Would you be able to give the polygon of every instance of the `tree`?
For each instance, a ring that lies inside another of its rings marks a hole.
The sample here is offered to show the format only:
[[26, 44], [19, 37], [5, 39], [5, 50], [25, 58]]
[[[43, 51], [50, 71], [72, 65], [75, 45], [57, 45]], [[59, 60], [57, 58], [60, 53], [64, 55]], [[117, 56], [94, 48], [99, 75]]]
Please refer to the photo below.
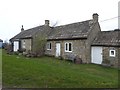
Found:
[[33, 51], [36, 57], [37, 56], [43, 56], [45, 52], [45, 47], [47, 40], [46, 41], [46, 36], [44, 35], [39, 35], [35, 37], [34, 42], [34, 47]]
[[57, 26], [58, 22], [57, 20], [52, 26], [53, 27]]

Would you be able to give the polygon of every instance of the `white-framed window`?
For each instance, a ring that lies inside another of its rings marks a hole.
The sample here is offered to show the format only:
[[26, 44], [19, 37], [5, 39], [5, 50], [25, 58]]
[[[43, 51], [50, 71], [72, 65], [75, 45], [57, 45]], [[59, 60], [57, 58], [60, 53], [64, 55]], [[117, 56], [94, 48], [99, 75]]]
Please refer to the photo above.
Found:
[[70, 42], [66, 42], [65, 45], [65, 52], [72, 52], [72, 43]]
[[48, 44], [47, 42], [47, 50], [51, 50], [52, 48], [52, 46], [50, 45], [52, 45], [50, 41]]
[[109, 52], [109, 56], [114, 57], [115, 57], [115, 50], [110, 50]]

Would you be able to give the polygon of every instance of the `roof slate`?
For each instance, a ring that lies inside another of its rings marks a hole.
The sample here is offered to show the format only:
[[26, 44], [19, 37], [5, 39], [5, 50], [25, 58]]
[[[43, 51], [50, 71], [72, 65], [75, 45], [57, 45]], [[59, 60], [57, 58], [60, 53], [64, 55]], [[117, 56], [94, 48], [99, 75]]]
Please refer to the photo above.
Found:
[[38, 26], [27, 30], [25, 30], [21, 32], [12, 38], [11, 39], [11, 40], [15, 40], [25, 38], [31, 38], [36, 35], [40, 33], [43, 34], [43, 33], [47, 33], [46, 30], [43, 29], [45, 29], [43, 24], [42, 26]]
[[48, 39], [64, 39], [79, 38], [87, 38], [87, 36], [90, 30], [91, 30], [91, 26], [93, 25], [93, 21], [92, 20], [88, 20], [86, 21], [75, 23], [70, 24], [66, 25], [58, 26], [54, 28], [53, 29], [51, 33], [49, 34]]
[[92, 45], [96, 46], [94, 45], [107, 46], [120, 46], [120, 30], [116, 30], [118, 31], [103, 31], [99, 33], [93, 42], [93, 44]]
[[30, 38], [34, 36], [39, 33], [47, 33], [47, 39], [51, 40], [52, 39], [62, 39], [77, 38], [87, 38], [88, 32], [90, 31], [91, 27], [93, 24], [93, 20], [86, 20], [88, 21], [79, 22], [66, 25], [58, 26], [49, 28], [52, 30], [45, 30], [45, 26], [44, 25], [35, 27], [27, 30], [25, 30], [21, 32], [9, 40], [15, 40], [25, 38]]

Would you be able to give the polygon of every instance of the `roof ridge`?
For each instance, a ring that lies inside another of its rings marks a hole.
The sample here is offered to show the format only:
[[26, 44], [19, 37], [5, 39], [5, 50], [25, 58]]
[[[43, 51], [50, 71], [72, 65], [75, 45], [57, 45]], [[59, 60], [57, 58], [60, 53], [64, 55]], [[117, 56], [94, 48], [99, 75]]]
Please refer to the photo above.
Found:
[[39, 27], [43, 27], [45, 25], [40, 25], [42, 26], [35, 26], [35, 27], [24, 30], [25, 31], [31, 30]]
[[107, 31], [100, 31], [103, 32], [116, 32], [120, 31], [120, 30], [111, 30]]
[[61, 27], [68, 26], [75, 24], [86, 22], [91, 21], [93, 20], [91, 19], [83, 21], [79, 22], [76, 22], [63, 25], [60, 25], [53, 28]]

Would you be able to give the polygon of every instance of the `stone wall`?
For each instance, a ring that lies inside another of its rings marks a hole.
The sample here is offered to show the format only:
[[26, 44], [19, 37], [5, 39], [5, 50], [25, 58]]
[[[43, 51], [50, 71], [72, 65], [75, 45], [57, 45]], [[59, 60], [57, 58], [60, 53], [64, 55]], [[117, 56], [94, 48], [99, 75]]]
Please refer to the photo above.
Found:
[[25, 51], [31, 50], [32, 40], [30, 39], [22, 39], [21, 42], [21, 48], [25, 48], [27, 50]]
[[[83, 40], [67, 40], [63, 41], [63, 43], [62, 47], [64, 47], [62, 50], [63, 52], [62, 53], [62, 57], [63, 55], [64, 59], [67, 59], [69, 55], [71, 57], [77, 56], [82, 59], [83, 62], [86, 63], [86, 59], [85, 48], [86, 50], [85, 43], [86, 39]], [[71, 42], [73, 47], [72, 48], [72, 52], [65, 52], [65, 44], [67, 42]]]
[[[118, 67], [118, 60], [120, 59], [119, 56], [120, 50], [120, 46], [119, 48], [117, 47], [103, 47], [103, 59], [102, 63], [103, 63], [107, 64], [111, 66]], [[110, 50], [115, 50], [115, 57], [110, 56]]]
[[[56, 46], [55, 45], [55, 41], [47, 41], [46, 45], [45, 54], [51, 56], [55, 56]], [[51, 43], [51, 50], [48, 50], [47, 47], [47, 43]]]
[[[72, 55], [75, 56], [79, 56], [79, 59], [80, 57], [85, 64], [86, 62], [86, 53], [85, 55], [86, 51], [85, 53], [86, 49], [85, 44], [86, 39], [82, 39], [84, 40], [67, 40], [53, 41], [49, 41], [47, 42], [51, 42], [52, 47], [51, 50], [47, 50], [46, 48], [45, 53], [46, 55], [55, 56], [56, 54], [56, 43], [60, 43], [61, 45], [61, 57], [65, 59], [69, 58], [67, 57]], [[70, 43], [68, 42], [72, 43], [72, 52], [65, 52], [65, 43], [67, 42]]]
[[100, 26], [98, 22], [96, 22], [91, 29], [91, 31], [89, 33], [88, 38], [86, 42], [86, 54], [87, 60], [86, 61], [87, 63], [91, 63], [91, 45], [95, 38], [98, 34], [100, 32], [101, 32]]
[[[85, 39], [73, 40], [60, 40], [56, 41], [58, 40], [54, 41], [48, 41], [52, 43], [52, 49], [50, 50], [45, 50], [45, 54], [55, 56], [56, 54], [56, 43], [60, 43], [61, 45], [61, 57], [64, 57], [62, 58], [67, 59], [67, 56], [71, 55], [78, 56], [81, 58], [84, 63], [91, 63], [91, 45], [93, 41], [98, 34], [101, 30], [100, 27], [99, 22], [93, 22], [93, 25], [88, 33], [88, 37], [85, 41]], [[73, 51], [71, 52], [65, 52], [65, 43], [67, 42], [71, 42], [73, 46]]]

